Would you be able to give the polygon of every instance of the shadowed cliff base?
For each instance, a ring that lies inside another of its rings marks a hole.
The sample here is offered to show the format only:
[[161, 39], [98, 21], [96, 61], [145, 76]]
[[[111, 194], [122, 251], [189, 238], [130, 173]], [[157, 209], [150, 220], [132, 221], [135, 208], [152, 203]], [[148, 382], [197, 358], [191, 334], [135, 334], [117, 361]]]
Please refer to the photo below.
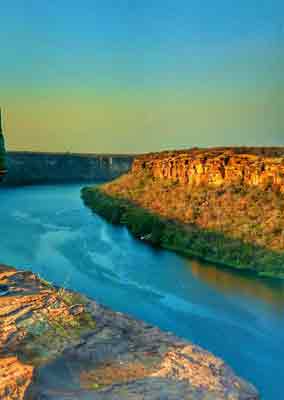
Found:
[[246, 271], [252, 271], [261, 276], [284, 278], [284, 254], [280, 252], [270, 251], [262, 247], [243, 242], [243, 241], [226, 236], [216, 231], [201, 229], [195, 225], [183, 225], [172, 220], [167, 220], [140, 207], [127, 201], [107, 195], [97, 188], [84, 188], [82, 191], [82, 197], [86, 205], [109, 222], [116, 224], [126, 225], [129, 230], [134, 236], [147, 242], [154, 246], [159, 246], [166, 249], [171, 250], [183, 255], [218, 264], [224, 267], [230, 267]]
[[[284, 201], [282, 175], [281, 169], [284, 165], [280, 149], [272, 151], [273, 157], [263, 156], [251, 159], [248, 153], [235, 154], [235, 150], [209, 149], [211, 150], [193, 150], [185, 153], [180, 152], [162, 153], [160, 159], [156, 153], [138, 157], [133, 164], [132, 171], [114, 181], [97, 188], [87, 188], [82, 191], [82, 196], [86, 204], [111, 222], [125, 224], [134, 235], [151, 243], [183, 254], [237, 269], [250, 270], [261, 276], [284, 278]], [[270, 154], [268, 149], [257, 149], [264, 154]], [[226, 167], [222, 168], [226, 159]]]
[[3, 181], [3, 186], [16, 186], [40, 184], [81, 182], [87, 182], [104, 181], [116, 178], [130, 169], [134, 157], [130, 155], [108, 154], [51, 153], [29, 152], [7, 152], [6, 159], [7, 173]]

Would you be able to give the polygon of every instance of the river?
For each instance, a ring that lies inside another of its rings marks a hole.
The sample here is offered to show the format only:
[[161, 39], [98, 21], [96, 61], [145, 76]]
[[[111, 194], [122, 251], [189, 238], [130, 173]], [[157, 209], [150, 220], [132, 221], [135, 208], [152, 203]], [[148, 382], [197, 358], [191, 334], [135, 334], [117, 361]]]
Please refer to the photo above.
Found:
[[202, 264], [163, 250], [156, 250], [147, 245], [132, 238], [125, 228], [111, 226], [84, 206], [80, 198], [81, 184], [66, 185], [50, 185], [0, 189], [0, 262], [6, 264], [32, 270], [48, 281], [79, 291], [116, 310], [128, 313], [192, 341], [224, 359], [241, 376], [255, 384], [260, 391], [264, 400], [279, 400], [284, 397], [282, 385], [284, 381], [284, 282], [262, 279]]

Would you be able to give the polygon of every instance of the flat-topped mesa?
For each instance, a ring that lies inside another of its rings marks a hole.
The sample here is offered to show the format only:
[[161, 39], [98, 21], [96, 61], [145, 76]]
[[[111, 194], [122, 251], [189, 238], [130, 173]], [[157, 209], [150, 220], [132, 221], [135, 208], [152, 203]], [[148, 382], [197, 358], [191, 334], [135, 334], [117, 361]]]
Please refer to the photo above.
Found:
[[145, 171], [156, 178], [167, 179], [184, 184], [222, 186], [238, 185], [257, 186], [265, 189], [269, 187], [279, 191], [284, 192], [284, 148], [243, 148], [223, 148], [201, 149], [193, 149], [189, 150], [157, 153], [151, 153], [137, 157], [133, 163], [132, 172], [136, 173], [140, 171]]

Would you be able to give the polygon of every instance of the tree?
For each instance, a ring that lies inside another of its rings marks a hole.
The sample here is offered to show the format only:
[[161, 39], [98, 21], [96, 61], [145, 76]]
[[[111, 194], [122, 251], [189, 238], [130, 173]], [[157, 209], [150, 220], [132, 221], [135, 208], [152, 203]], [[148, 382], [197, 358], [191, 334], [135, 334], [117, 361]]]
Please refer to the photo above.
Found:
[[0, 111], [0, 181], [4, 173], [5, 167], [5, 152], [6, 154], [5, 147], [5, 143], [2, 128], [1, 108]]

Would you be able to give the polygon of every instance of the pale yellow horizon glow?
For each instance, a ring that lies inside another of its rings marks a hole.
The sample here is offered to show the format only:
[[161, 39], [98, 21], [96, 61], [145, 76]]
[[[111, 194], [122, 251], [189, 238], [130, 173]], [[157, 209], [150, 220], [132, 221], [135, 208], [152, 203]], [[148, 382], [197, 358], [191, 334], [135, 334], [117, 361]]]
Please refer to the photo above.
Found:
[[166, 91], [162, 93], [150, 93], [139, 96], [123, 95], [103, 96], [79, 92], [69, 95], [58, 92], [54, 98], [49, 90], [41, 97], [34, 93], [28, 98], [24, 96], [13, 96], [4, 109], [4, 125], [7, 150], [80, 152], [84, 153], [135, 153], [174, 148], [182, 148], [195, 146], [250, 145], [281, 145], [284, 123], [280, 109], [283, 105], [283, 98], [276, 92], [259, 89], [251, 93], [221, 89], [217, 92], [207, 90], [182, 93], [175, 91]]

